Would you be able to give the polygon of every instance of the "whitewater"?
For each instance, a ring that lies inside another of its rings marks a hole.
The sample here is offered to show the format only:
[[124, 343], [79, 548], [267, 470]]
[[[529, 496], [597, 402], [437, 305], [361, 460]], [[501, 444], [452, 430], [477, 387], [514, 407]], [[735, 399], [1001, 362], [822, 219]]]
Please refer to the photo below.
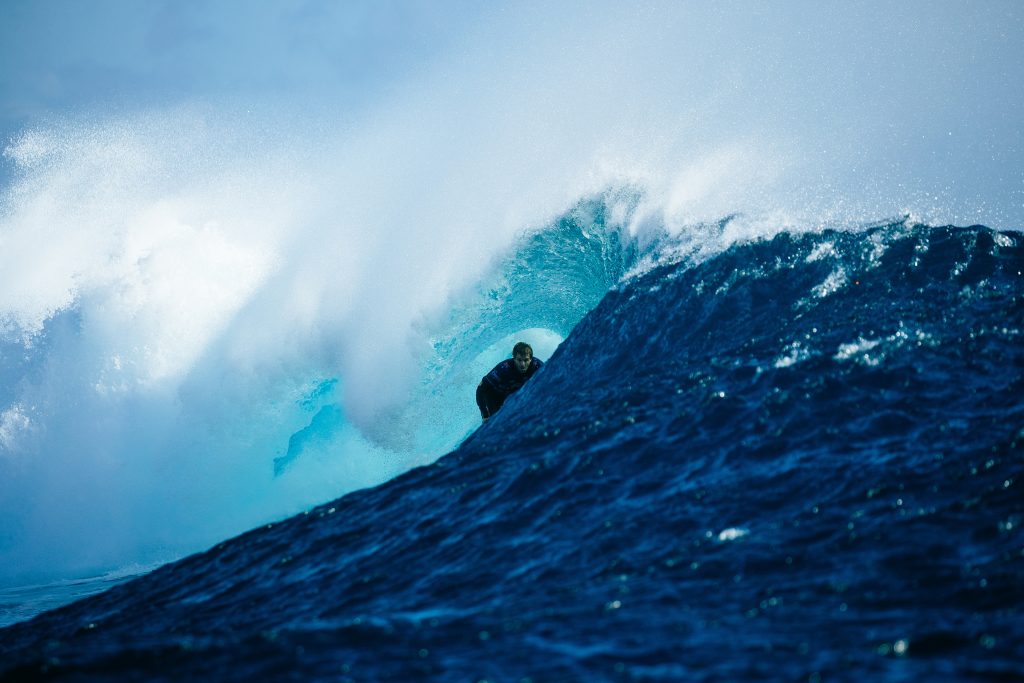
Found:
[[[128, 105], [103, 101], [31, 122], [6, 142], [0, 219], [0, 626], [9, 625], [89, 594], [112, 591], [4, 634], [11, 678], [46, 669], [86, 678], [114, 673], [152, 679], [168, 649], [200, 652], [166, 677], [192, 676], [207, 657], [223, 678], [265, 676], [295, 663], [301, 643], [319, 656], [296, 669], [312, 679], [332, 677], [332, 651], [348, 648], [368, 676], [636, 678], [768, 676], [781, 651], [795, 658], [791, 677], [875, 671], [897, 681], [908, 650], [932, 680], [1005, 674], [1019, 649], [1020, 506], [1021, 228], [1024, 221], [1022, 102], [1011, 56], [1024, 31], [1012, 8], [993, 4], [956, 23], [911, 6], [891, 10], [666, 6], [545, 9], [517, 4], [482, 14], [452, 45], [355, 104], [308, 85], [287, 94], [260, 89]], [[500, 419], [479, 432], [474, 386], [522, 338], [549, 366]], [[922, 612], [798, 548], [802, 544], [895, 574]], [[742, 632], [738, 669], [696, 655], [762, 616], [769, 625]], [[280, 591], [284, 622], [256, 609], [229, 618], [234, 573], [251, 604]], [[930, 573], [914, 551], [893, 560], [878, 546], [900, 544], [963, 559]], [[519, 666], [491, 648], [501, 638], [551, 666]], [[626, 627], [613, 624], [641, 576], [647, 591]], [[562, 515], [581, 524], [581, 537], [530, 522], [525, 509], [552, 523]], [[259, 650], [263, 642], [274, 654], [229, 676], [228, 662]], [[937, 390], [942, 383], [972, 387], [976, 411]], [[651, 650], [620, 639], [620, 629], [654, 629]], [[103, 620], [118, 624], [92, 656], [88, 632]], [[156, 597], [171, 616], [148, 621], [137, 605]], [[814, 640], [814, 628], [834, 627], [856, 645]], [[1000, 607], [984, 602], [981, 580], [1004, 591]], [[470, 490], [495, 506], [442, 502]], [[659, 603], [691, 615], [690, 621], [659, 620]], [[912, 526], [890, 533], [875, 507]], [[976, 483], [975, 497], [957, 497], [947, 483]], [[359, 660], [357, 642], [395, 656]], [[54, 653], [39, 643], [59, 633], [69, 649]], [[784, 644], [770, 635], [773, 624], [801, 635]], [[810, 606], [818, 592], [830, 595], [828, 617]], [[956, 552], [940, 539], [943, 525], [964, 542]], [[706, 600], [677, 572], [699, 574]], [[132, 625], [150, 634], [121, 650]], [[929, 631], [919, 624], [926, 613], [946, 620]], [[520, 610], [521, 595], [533, 595], [538, 611]], [[209, 620], [182, 616], [201, 603]], [[806, 560], [795, 579], [777, 572]], [[959, 597], [941, 613], [939, 595]]]

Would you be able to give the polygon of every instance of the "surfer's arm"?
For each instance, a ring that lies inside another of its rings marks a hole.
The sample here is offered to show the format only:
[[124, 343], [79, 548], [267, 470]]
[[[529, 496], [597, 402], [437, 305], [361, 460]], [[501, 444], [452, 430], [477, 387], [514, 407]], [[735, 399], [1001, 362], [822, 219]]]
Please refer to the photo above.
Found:
[[497, 391], [486, 381], [481, 381], [476, 390], [476, 401], [481, 414], [482, 419], [486, 420], [494, 414], [502, 405], [505, 397]]

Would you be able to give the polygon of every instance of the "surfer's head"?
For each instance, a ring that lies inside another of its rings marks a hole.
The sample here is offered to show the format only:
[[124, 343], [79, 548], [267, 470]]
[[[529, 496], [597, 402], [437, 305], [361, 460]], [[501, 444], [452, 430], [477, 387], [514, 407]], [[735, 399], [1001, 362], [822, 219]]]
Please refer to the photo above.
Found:
[[518, 372], [525, 373], [529, 370], [533, 357], [533, 351], [531, 346], [524, 342], [517, 342], [513, 348], [513, 361]]

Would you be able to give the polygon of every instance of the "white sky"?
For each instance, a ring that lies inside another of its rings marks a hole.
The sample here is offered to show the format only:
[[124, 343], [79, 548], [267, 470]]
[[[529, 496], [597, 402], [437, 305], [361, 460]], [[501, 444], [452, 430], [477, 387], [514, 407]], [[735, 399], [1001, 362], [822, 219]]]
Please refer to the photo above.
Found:
[[[343, 115], [370, 110], [417, 82], [436, 83], [439, 69], [472, 88], [488, 81], [547, 98], [582, 87], [601, 92], [605, 102], [635, 116], [637, 106], [692, 117], [707, 139], [765, 135], [797, 140], [824, 186], [882, 186], [882, 205], [891, 197], [893, 214], [908, 197], [934, 196], [957, 205], [949, 214], [961, 222], [1017, 227], [1024, 225], [1024, 7], [1016, 1], [703, 3], [667, 2], [502, 3], [461, 1], [208, 0], [4, 0], [0, 5], [0, 138], [8, 140], [24, 129], [56, 117], [90, 115], [187, 102], [251, 97], [333, 108]], [[0, 187], [10, 178], [10, 162], [0, 164]]]

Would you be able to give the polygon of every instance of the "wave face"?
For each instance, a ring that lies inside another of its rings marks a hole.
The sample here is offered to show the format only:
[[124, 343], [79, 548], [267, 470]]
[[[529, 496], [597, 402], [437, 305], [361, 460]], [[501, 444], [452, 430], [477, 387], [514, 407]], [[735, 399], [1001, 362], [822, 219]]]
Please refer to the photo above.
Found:
[[540, 373], [491, 420], [439, 461], [274, 525], [257, 529], [91, 598], [6, 629], [0, 641], [5, 676], [176, 680], [189, 678], [343, 680], [738, 680], [949, 680], [1014, 678], [1024, 657], [1024, 553], [1022, 547], [1024, 451], [1024, 234], [983, 228], [928, 227], [904, 221], [862, 230], [791, 234], [734, 245], [707, 259], [670, 258], [616, 287], [574, 328]]

